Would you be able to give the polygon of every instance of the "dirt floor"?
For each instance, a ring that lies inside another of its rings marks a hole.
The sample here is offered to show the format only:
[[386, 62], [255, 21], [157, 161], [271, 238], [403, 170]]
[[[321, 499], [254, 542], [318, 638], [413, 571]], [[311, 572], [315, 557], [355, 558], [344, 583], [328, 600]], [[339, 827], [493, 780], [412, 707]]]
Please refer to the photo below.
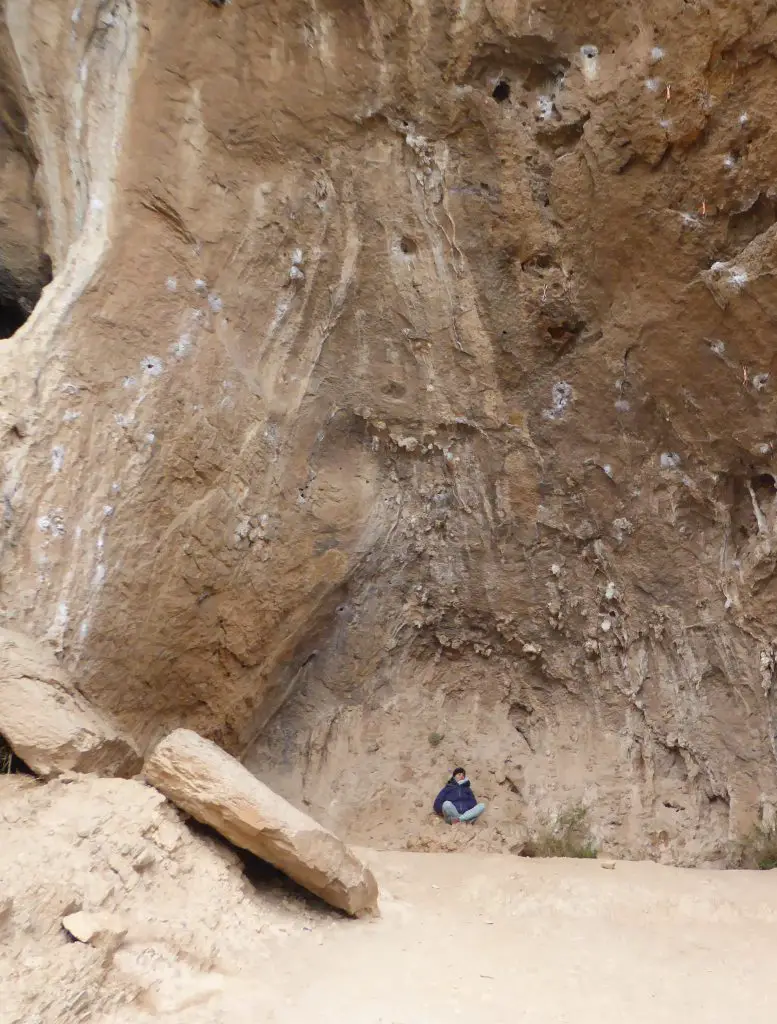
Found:
[[[777, 873], [679, 869], [650, 863], [563, 859], [533, 860], [509, 855], [359, 851], [375, 870], [381, 888], [380, 917], [356, 921], [345, 918], [251, 858], [242, 858], [211, 832], [191, 827], [157, 792], [139, 782], [76, 777], [45, 784], [14, 775], [0, 778], [0, 1024], [425, 1024], [446, 1024], [455, 1018], [486, 1024], [623, 1024], [772, 1023], [777, 992]], [[116, 940], [95, 944], [73, 941], [61, 922], [78, 910], [105, 916]]]
[[276, 1021], [364, 1024], [439, 1024], [458, 1017], [488, 1024], [512, 1024], [523, 1021], [603, 1024], [745, 1020], [752, 1024], [773, 1019], [777, 985], [773, 957], [777, 932], [777, 889], [775, 874], [689, 871], [642, 863], [618, 863], [613, 870], [603, 870], [601, 863], [565, 860], [530, 861], [508, 857], [431, 854], [381, 854], [370, 857], [383, 885], [382, 918], [376, 922], [331, 926], [324, 939], [314, 931], [300, 935], [278, 965], [274, 980]]

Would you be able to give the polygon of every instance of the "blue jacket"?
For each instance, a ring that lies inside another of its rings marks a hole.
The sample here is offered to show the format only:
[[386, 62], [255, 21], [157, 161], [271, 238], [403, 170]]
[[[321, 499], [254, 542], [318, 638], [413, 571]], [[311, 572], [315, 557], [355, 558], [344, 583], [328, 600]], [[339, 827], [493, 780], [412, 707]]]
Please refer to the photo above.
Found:
[[471, 788], [471, 784], [468, 780], [461, 784], [450, 779], [443, 789], [438, 793], [433, 806], [435, 813], [442, 815], [442, 806], [444, 802], [449, 801], [456, 807], [457, 812], [461, 814], [477, 805], [477, 800]]

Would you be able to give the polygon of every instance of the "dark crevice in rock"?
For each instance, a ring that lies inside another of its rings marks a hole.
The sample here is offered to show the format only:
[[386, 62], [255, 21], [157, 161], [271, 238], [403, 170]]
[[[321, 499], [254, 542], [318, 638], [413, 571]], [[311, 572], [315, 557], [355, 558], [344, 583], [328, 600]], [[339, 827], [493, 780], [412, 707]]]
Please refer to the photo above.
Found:
[[492, 96], [497, 102], [502, 103], [509, 99], [510, 95], [510, 83], [503, 79], [500, 79], [492, 90]]
[[28, 765], [19, 757], [14, 752], [1, 733], [0, 736], [0, 775], [17, 774], [33, 775], [34, 774]]
[[731, 215], [728, 220], [726, 243], [720, 258], [728, 259], [734, 256], [760, 235], [764, 234], [777, 220], [777, 199], [761, 192], [753, 203], [745, 209]]
[[32, 278], [23, 285], [13, 272], [0, 264], [0, 338], [9, 338], [25, 323], [38, 301], [43, 289], [52, 279], [51, 259], [45, 254], [40, 254], [38, 279]]
[[0, 338], [9, 338], [25, 323], [39, 300], [42, 290], [52, 279], [52, 262], [47, 252], [46, 225], [41, 198], [36, 187], [38, 157], [31, 139], [21, 97], [23, 90], [17, 59], [4, 22], [0, 21], [0, 171], [2, 216], [0, 220]]

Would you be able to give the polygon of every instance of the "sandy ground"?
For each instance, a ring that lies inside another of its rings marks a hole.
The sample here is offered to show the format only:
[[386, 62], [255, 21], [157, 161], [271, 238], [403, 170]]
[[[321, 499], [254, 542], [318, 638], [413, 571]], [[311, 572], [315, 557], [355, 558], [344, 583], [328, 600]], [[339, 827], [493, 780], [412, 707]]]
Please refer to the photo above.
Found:
[[368, 854], [383, 886], [382, 918], [373, 922], [335, 924], [323, 937], [317, 929], [300, 936], [273, 967], [274, 1021], [367, 1024], [440, 1024], [458, 1018], [489, 1024], [514, 1024], [522, 1021], [585, 1024], [678, 1022], [773, 1021], [777, 994], [777, 873], [703, 872], [668, 868], [646, 863], [618, 863], [614, 870], [604, 870], [599, 863], [563, 860], [539, 862], [513, 858], [434, 854]]
[[[244, 861], [214, 834], [191, 828], [157, 792], [139, 782], [81, 777], [43, 785], [13, 776], [0, 780], [0, 1024], [342, 1024], [446, 1024], [457, 1019], [485, 1024], [642, 1024], [759, 1024], [773, 1021], [777, 997], [777, 872], [704, 871], [622, 861], [607, 870], [598, 861], [541, 861], [496, 854], [360, 851], [376, 872], [381, 888], [381, 915], [352, 922], [253, 860]], [[78, 909], [108, 914], [126, 933], [118, 947], [108, 949], [72, 941], [61, 925], [64, 916]]]

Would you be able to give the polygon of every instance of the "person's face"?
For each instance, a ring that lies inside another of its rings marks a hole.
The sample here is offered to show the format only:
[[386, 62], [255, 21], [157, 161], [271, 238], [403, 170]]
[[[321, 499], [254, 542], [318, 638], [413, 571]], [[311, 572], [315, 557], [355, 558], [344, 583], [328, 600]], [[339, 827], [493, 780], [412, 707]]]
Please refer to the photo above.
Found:
[[454, 776], [455, 781], [460, 782], [464, 780], [466, 776], [464, 772], [457, 772]]

